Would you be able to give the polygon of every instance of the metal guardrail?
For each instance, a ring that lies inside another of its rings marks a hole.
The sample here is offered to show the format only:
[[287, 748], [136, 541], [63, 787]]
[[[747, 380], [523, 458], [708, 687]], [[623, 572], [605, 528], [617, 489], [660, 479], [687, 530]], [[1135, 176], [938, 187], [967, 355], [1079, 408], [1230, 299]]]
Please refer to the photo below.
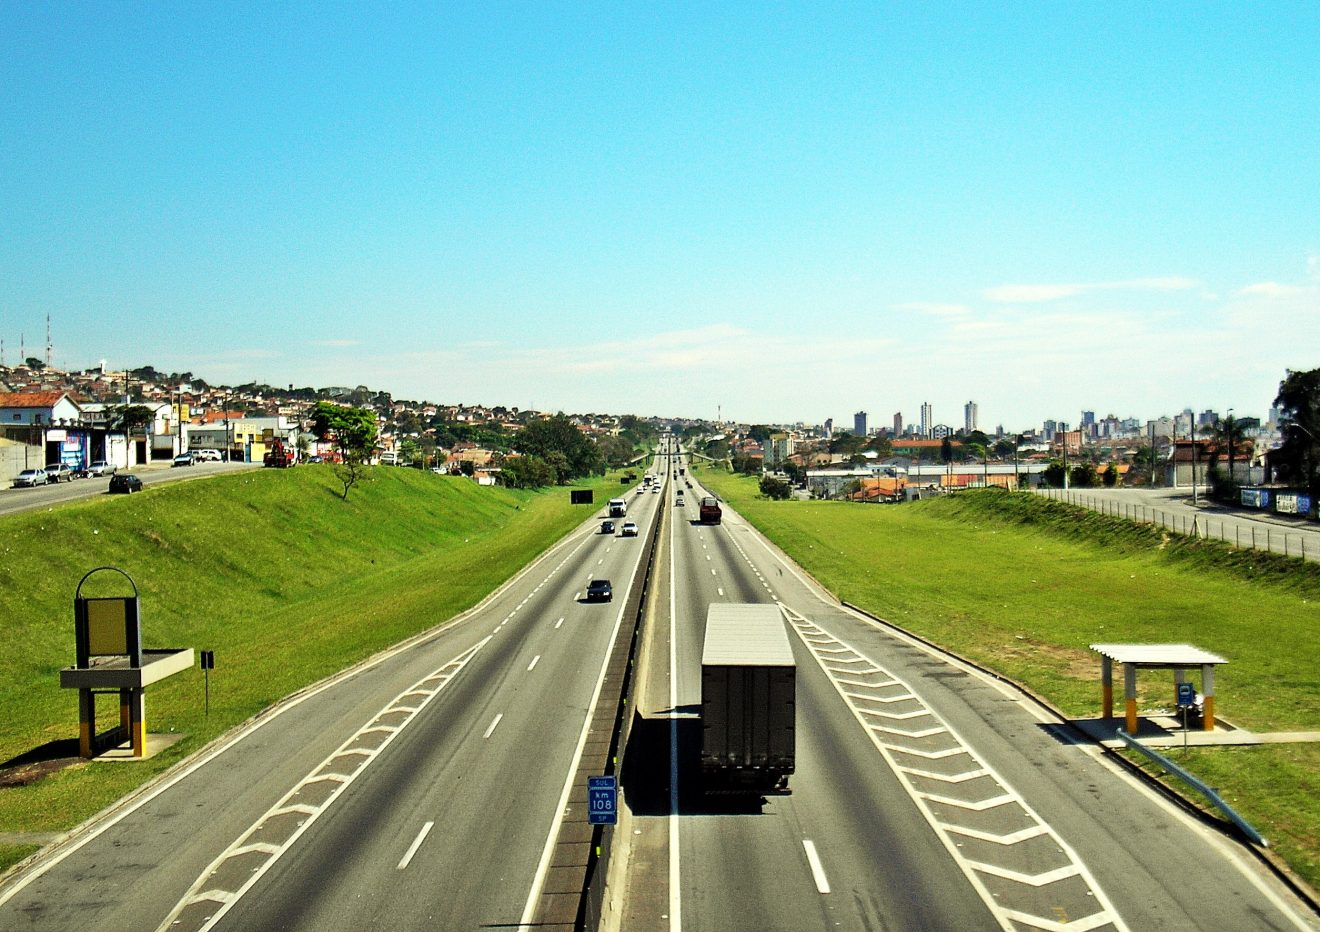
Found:
[[1166, 757], [1143, 745], [1122, 729], [1117, 729], [1115, 735], [1129, 747], [1137, 751], [1183, 781], [1204, 796], [1252, 842], [1263, 847], [1268, 847], [1269, 843], [1260, 833], [1227, 804], [1217, 792], [1189, 772]]

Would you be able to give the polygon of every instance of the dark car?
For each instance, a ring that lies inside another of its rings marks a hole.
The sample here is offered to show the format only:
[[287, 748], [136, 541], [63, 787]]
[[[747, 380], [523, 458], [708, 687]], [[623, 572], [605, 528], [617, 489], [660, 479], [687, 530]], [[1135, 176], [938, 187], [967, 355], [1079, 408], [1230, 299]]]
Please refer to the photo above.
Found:
[[173, 458], [172, 467], [192, 466], [196, 461], [194, 456], [191, 452], [185, 452]]
[[612, 587], [609, 580], [601, 579], [597, 579], [591, 581], [586, 591], [586, 601], [590, 602], [597, 601], [601, 601], [608, 602], [612, 600]]
[[143, 488], [143, 483], [138, 476], [128, 473], [114, 475], [111, 479], [108, 491], [112, 493], [121, 493], [130, 494], [134, 492], [140, 492]]
[[600, 530], [600, 534], [614, 534], [616, 529], [615, 522], [611, 520], [606, 520], [601, 523]]

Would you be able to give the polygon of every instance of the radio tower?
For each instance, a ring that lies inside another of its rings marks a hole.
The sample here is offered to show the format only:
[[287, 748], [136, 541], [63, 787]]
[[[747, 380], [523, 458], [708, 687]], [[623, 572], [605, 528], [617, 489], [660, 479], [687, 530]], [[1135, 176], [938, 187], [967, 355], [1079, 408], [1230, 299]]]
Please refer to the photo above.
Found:
[[46, 316], [46, 334], [45, 363], [48, 370], [52, 364], [52, 356], [53, 348], [51, 332], [51, 319], [49, 311]]

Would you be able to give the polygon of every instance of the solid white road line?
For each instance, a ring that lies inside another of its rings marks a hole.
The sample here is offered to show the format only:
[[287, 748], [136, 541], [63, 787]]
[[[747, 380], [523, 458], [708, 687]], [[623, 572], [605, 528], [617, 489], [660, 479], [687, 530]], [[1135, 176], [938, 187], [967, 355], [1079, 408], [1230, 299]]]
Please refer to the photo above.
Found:
[[677, 702], [676, 609], [675, 535], [676, 523], [671, 523], [670, 546], [670, 594], [669, 669], [670, 691], [669, 706], [674, 717], [671, 721], [670, 740], [671, 769], [670, 774], [669, 854], [669, 907], [670, 929], [681, 930], [681, 891], [679, 821], [678, 738]]
[[502, 719], [504, 713], [498, 713], [482, 737], [487, 740], [496, 728]]
[[803, 843], [818, 892], [822, 894], [827, 894], [831, 892], [828, 880], [825, 875], [824, 870], [813, 841], [804, 838]]
[[398, 871], [406, 869], [412, 859], [431, 830], [434, 825], [434, 821], [428, 821], [422, 827], [419, 833], [397, 866]]
[[541, 655], [536, 655], [530, 663], [527, 669], [527, 672], [531, 672], [535, 667], [539, 661]]

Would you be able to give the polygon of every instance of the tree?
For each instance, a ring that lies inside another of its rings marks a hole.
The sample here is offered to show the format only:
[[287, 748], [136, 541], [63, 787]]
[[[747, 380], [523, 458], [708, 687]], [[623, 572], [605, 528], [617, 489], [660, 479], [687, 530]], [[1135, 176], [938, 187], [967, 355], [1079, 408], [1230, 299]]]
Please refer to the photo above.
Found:
[[529, 424], [513, 438], [513, 448], [521, 453], [537, 456], [548, 462], [549, 455], [556, 451], [563, 455], [567, 471], [559, 479], [565, 481], [604, 470], [604, 461], [598, 446], [573, 424], [568, 417], [561, 413], [548, 419], [536, 421]]
[[[1245, 430], [1242, 420], [1234, 418], [1231, 414], [1224, 418], [1217, 418], [1212, 428], [1211, 436], [1214, 442], [1209, 461], [1207, 472], [1212, 489], [1212, 495], [1218, 500], [1230, 502], [1238, 502], [1240, 485], [1237, 480], [1235, 464], [1237, 449], [1246, 443]], [[1226, 474], [1217, 468], [1220, 452], [1226, 448], [1228, 455], [1228, 468]]]
[[791, 460], [786, 460], [779, 466], [788, 477], [790, 481], [795, 484], [801, 484], [806, 482], [806, 468], [797, 464]]
[[772, 428], [766, 425], [754, 425], [749, 428], [747, 435], [759, 443], [764, 444], [774, 432]]
[[154, 416], [152, 411], [149, 407], [141, 405], [113, 405], [107, 407], [105, 411], [107, 430], [124, 433], [129, 436], [135, 432], [141, 432], [152, 423]]
[[1058, 488], [1062, 488], [1064, 484], [1066, 472], [1062, 461], [1058, 460], [1052, 460], [1042, 473], [1042, 480], [1047, 487]]
[[764, 476], [759, 483], [759, 488], [762, 495], [774, 500], [786, 500], [791, 496], [792, 488], [789, 482], [769, 476]]
[[342, 497], [346, 501], [350, 489], [360, 480], [365, 465], [373, 450], [377, 435], [377, 422], [375, 413], [368, 409], [356, 407], [343, 407], [323, 401], [317, 403], [312, 412], [312, 424], [314, 433], [323, 441], [333, 441], [339, 453], [339, 461], [335, 467], [336, 475], [344, 486]]
[[1273, 453], [1273, 461], [1277, 466], [1282, 477], [1307, 487], [1314, 509], [1320, 496], [1320, 400], [1320, 368], [1298, 372], [1289, 371], [1286, 378], [1281, 382], [1274, 404], [1284, 410], [1281, 428], [1284, 440], [1282, 446]]
[[34, 371], [40, 372], [45, 369], [45, 363], [40, 359], [36, 357], [27, 357], [25, 360], [26, 367]]
[[952, 463], [953, 459], [953, 445], [951, 439], [947, 436], [942, 439], [940, 450], [940, 454], [941, 462], [947, 465]]
[[553, 470], [546, 461], [536, 455], [510, 455], [502, 461], [500, 469], [500, 482], [510, 488], [540, 488], [554, 483]]
[[1072, 487], [1083, 488], [1097, 486], [1097, 472], [1095, 466], [1088, 462], [1083, 462], [1072, 467], [1070, 471], [1070, 483]]
[[1118, 463], [1114, 462], [1110, 462], [1102, 475], [1102, 482], [1105, 488], [1113, 488], [1117, 486], [1119, 477]]

